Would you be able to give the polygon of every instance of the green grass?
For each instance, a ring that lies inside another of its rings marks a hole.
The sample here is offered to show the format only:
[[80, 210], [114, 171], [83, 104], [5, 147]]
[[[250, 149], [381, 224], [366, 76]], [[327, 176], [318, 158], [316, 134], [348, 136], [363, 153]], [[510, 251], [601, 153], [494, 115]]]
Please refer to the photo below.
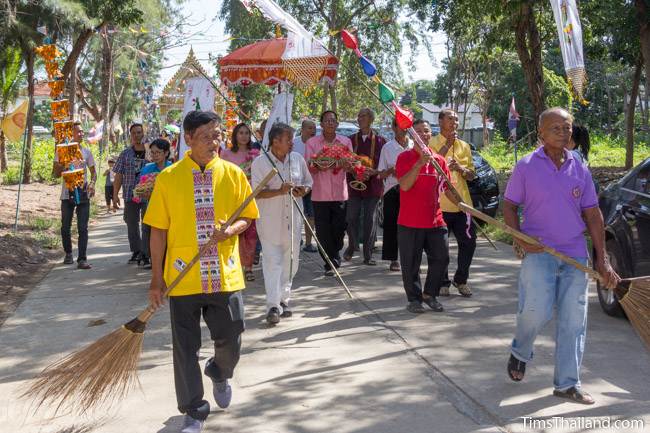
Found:
[[[510, 245], [513, 241], [512, 236], [498, 227], [487, 224], [483, 224], [482, 229], [489, 237], [492, 241], [500, 241]], [[503, 222], [503, 217], [497, 214], [496, 219]], [[479, 239], [483, 237], [482, 233], [478, 233], [478, 237]]]
[[28, 224], [32, 230], [40, 231], [44, 231], [48, 230], [53, 227], [56, 222], [55, 218], [51, 218], [36, 216], [35, 217], [29, 216], [28, 219]]
[[[592, 134], [591, 141], [591, 148], [589, 156], [589, 163], [592, 168], [599, 167], [623, 167], [625, 163], [625, 142], [624, 138], [611, 136], [602, 134]], [[500, 139], [496, 139], [492, 144], [480, 150], [481, 154], [497, 172], [510, 172], [514, 165], [514, 152], [512, 146]], [[647, 145], [643, 136], [639, 135], [635, 144], [634, 155], [634, 166], [650, 156], [650, 146]], [[524, 146], [518, 149], [518, 158], [534, 150], [535, 146]]]
[[[43, 247], [49, 249], [54, 249], [60, 247], [60, 231], [61, 223], [59, 218], [35, 216], [28, 216], [26, 224], [32, 238], [36, 240]], [[77, 232], [76, 226], [73, 225], [73, 233]]]

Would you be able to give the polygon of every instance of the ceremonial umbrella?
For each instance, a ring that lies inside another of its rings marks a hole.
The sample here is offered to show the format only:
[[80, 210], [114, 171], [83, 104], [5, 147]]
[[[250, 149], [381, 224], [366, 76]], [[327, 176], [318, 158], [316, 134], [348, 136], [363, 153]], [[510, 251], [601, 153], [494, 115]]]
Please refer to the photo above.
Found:
[[[287, 42], [286, 37], [260, 41], [240, 48], [223, 57], [219, 61], [221, 82], [228, 86], [258, 84], [264, 84], [272, 86], [279, 83], [287, 84], [292, 83], [291, 73], [301, 66], [292, 65], [292, 71], [288, 71], [282, 58]], [[333, 84], [336, 77], [338, 62], [337, 58], [333, 56], [328, 56], [327, 61], [319, 78], [320, 82], [324, 81]], [[308, 62], [304, 62], [304, 67], [306, 74], [314, 67]]]

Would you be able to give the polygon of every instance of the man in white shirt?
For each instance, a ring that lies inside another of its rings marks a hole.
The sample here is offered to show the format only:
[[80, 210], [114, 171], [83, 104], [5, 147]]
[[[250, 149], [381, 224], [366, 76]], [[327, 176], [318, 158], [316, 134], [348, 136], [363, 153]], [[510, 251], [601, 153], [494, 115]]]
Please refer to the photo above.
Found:
[[[293, 131], [287, 124], [277, 123], [269, 131], [269, 150], [267, 155], [262, 154], [253, 161], [251, 169], [252, 185], [255, 189], [274, 166], [269, 160], [273, 161], [284, 181], [277, 175], [269, 182], [264, 190], [258, 195], [256, 201], [261, 214], [257, 222], [257, 231], [263, 248], [262, 262], [267, 301], [267, 322], [271, 325], [277, 324], [281, 318], [290, 317], [292, 313], [289, 308], [292, 280], [298, 269], [302, 219], [289, 194], [297, 198], [303, 197], [311, 190], [313, 181], [304, 158], [298, 152], [291, 152]], [[295, 202], [301, 205], [301, 199]]]
[[[62, 242], [65, 253], [64, 264], [70, 264], [74, 263], [72, 252], [71, 227], [73, 217], [76, 209], [78, 233], [78, 251], [77, 268], [82, 269], [91, 269], [91, 265], [87, 261], [88, 226], [90, 209], [90, 199], [94, 195], [97, 176], [94, 159], [90, 150], [82, 145], [84, 132], [80, 122], [75, 122], [73, 128], [73, 141], [78, 143], [81, 149], [83, 159], [72, 163], [75, 169], [84, 168], [84, 187], [78, 197], [71, 196], [63, 181], [62, 180], [61, 206], [61, 232]], [[53, 176], [57, 178], [62, 176], [62, 172], [71, 168], [58, 162], [58, 156], [55, 152], [53, 166]], [[89, 183], [87, 173], [88, 169], [92, 175]]]
[[[316, 124], [313, 120], [306, 118], [301, 122], [301, 134], [293, 139], [293, 146], [292, 151], [300, 154], [304, 159], [306, 147], [305, 143], [316, 134]], [[314, 212], [311, 197], [311, 191], [304, 196], [302, 198], [305, 215], [310, 226], [314, 228]], [[303, 247], [303, 251], [313, 253], [318, 252], [317, 248], [312, 243], [312, 234], [309, 229], [305, 228], [305, 246]]]
[[391, 261], [389, 269], [397, 272], [401, 271], [398, 259], [397, 222], [400, 204], [399, 198], [400, 194], [398, 181], [395, 175], [395, 165], [399, 154], [406, 150], [410, 149], [413, 145], [407, 136], [407, 130], [400, 129], [394, 119], [392, 123], [392, 128], [395, 138], [384, 145], [381, 151], [378, 167], [379, 175], [384, 184], [383, 195], [383, 235], [382, 260], [387, 260]]

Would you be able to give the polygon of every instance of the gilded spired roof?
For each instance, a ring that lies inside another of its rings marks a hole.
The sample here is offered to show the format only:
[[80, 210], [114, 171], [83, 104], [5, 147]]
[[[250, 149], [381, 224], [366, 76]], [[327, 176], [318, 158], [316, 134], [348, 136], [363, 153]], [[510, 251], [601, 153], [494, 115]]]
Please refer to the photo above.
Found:
[[183, 106], [185, 87], [185, 81], [190, 78], [205, 76], [209, 76], [195, 56], [191, 47], [188, 55], [183, 64], [176, 72], [172, 78], [168, 82], [163, 90], [159, 99], [158, 103], [162, 110], [167, 111], [173, 108], [182, 108]]

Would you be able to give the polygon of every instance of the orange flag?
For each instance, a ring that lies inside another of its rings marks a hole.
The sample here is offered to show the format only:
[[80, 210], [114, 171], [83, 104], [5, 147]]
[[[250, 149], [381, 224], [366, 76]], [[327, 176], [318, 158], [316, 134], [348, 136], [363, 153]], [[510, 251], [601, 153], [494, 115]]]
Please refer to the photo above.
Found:
[[15, 109], [12, 113], [6, 116], [2, 122], [2, 130], [9, 141], [20, 141], [25, 129], [26, 125], [27, 113], [29, 104], [28, 101], [24, 101], [20, 106]]

